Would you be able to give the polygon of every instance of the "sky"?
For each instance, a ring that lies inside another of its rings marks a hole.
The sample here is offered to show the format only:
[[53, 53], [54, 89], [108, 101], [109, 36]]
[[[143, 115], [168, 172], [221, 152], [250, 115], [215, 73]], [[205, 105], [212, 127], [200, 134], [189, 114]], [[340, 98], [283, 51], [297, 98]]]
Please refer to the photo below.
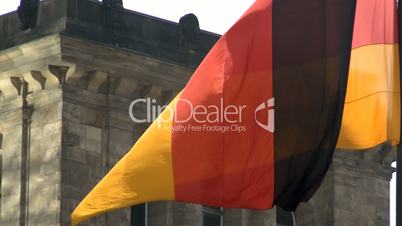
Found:
[[[128, 9], [166, 19], [171, 21], [178, 22], [183, 15], [190, 13], [194, 13], [199, 19], [201, 29], [210, 31], [215, 33], [222, 34], [228, 30], [254, 1], [255, 0], [123, 0], [124, 7]], [[0, 14], [1, 14], [15, 10], [18, 7], [20, 0], [0, 0]]]
[[[255, 0], [123, 0], [124, 7], [131, 10], [147, 14], [166, 19], [171, 21], [178, 22], [183, 15], [190, 13], [194, 13], [198, 18], [201, 29], [220, 34], [222, 34], [228, 30], [240, 17]], [[391, 195], [390, 199], [391, 211], [390, 215], [391, 222], [391, 226], [395, 226], [395, 203], [396, 181], [396, 175], [394, 172], [391, 184]], [[0, 5], [0, 15], [14, 10], [18, 7], [20, 0], [1, 0]]]
[[178, 22], [181, 16], [190, 13], [194, 13], [198, 18], [201, 29], [221, 34], [227, 31], [247, 9], [255, 0], [127, 0], [123, 2], [125, 8], [159, 17], [173, 21]]

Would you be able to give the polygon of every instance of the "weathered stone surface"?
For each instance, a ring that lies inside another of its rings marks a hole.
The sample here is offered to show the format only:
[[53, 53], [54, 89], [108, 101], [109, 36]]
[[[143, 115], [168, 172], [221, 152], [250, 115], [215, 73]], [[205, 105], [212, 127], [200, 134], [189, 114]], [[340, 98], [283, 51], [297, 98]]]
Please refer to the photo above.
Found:
[[162, 225], [167, 226], [173, 226], [173, 202], [169, 201], [164, 201], [166, 202], [152, 202], [147, 204], [148, 210], [148, 225], [151, 226], [158, 226]]
[[389, 182], [392, 171], [389, 165], [384, 165], [384, 159], [390, 150], [382, 150], [382, 148], [388, 149], [388, 146], [380, 146], [366, 152], [349, 152], [344, 150], [338, 151], [335, 155], [333, 164], [322, 185], [312, 199], [306, 204], [300, 205], [295, 214], [298, 225], [335, 225], [339, 226], [354, 225], [389, 225]]
[[17, 77], [11, 77], [9, 78], [8, 78], [0, 80], [0, 90], [2, 95], [4, 99], [9, 99], [17, 96], [20, 95], [20, 94], [22, 83], [21, 79]]
[[26, 82], [28, 82], [29, 86], [29, 91], [34, 92], [42, 90], [45, 88], [46, 79], [42, 74], [40, 71], [30, 71], [23, 74], [23, 77]]
[[68, 70], [66, 74], [66, 82], [73, 85], [76, 85], [78, 81], [82, 78], [87, 75], [88, 71], [88, 69], [80, 65], [74, 64], [68, 66]]
[[224, 225], [237, 226], [247, 226], [251, 225], [256, 226], [276, 226], [276, 210], [274, 209], [263, 211], [255, 211], [243, 209], [226, 209], [224, 210], [223, 219]]
[[93, 92], [98, 92], [98, 91], [101, 86], [101, 85], [105, 83], [107, 79], [108, 74], [102, 71], [93, 71], [89, 73], [88, 78], [88, 82], [87, 86], [88, 90], [92, 91]]
[[73, 161], [79, 163], [85, 164], [86, 162], [86, 158], [87, 154], [86, 151], [79, 148], [66, 148], [67, 155], [67, 159], [71, 161]]
[[138, 81], [127, 77], [118, 77], [114, 81], [113, 80], [112, 87], [113, 85], [111, 93], [119, 96], [128, 97], [128, 98], [132, 97], [139, 86]]
[[81, 139], [80, 143], [80, 147], [85, 150], [96, 153], [100, 154], [101, 148], [101, 130], [98, 128], [87, 126], [85, 128], [85, 139]]
[[246, 225], [261, 226], [276, 226], [276, 212], [274, 208], [273, 210], [259, 211], [251, 211], [249, 217], [248, 224]]
[[[107, 225], [126, 226], [131, 226], [130, 222], [130, 208], [126, 208], [126, 209], [119, 210], [117, 211], [113, 211], [107, 214], [101, 222], [103, 222], [107, 221]], [[104, 222], [103, 224], [105, 224]]]
[[178, 226], [201, 226], [203, 217], [202, 212], [202, 207], [203, 206], [194, 204], [178, 203], [174, 203], [173, 206], [173, 225]]
[[156, 86], [158, 85], [151, 85], [145, 86], [143, 89], [143, 96], [150, 98], [157, 98], [161, 96], [162, 94], [162, 87]]
[[248, 225], [249, 211], [242, 209], [224, 209], [223, 219], [224, 225], [239, 226], [246, 226]]

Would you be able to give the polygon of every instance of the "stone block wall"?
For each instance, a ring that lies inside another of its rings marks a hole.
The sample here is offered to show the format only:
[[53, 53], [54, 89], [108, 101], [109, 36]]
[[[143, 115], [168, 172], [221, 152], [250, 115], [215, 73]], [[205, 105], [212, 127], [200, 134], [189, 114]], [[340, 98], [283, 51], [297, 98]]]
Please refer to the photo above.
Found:
[[[87, 84], [85, 89], [71, 86], [65, 88], [63, 99], [63, 143], [62, 168], [62, 225], [69, 225], [69, 216], [73, 210], [85, 196], [100, 180], [111, 168], [119, 160], [129, 151], [134, 142], [143, 132], [146, 127], [137, 126], [129, 119], [128, 110], [130, 102], [129, 99], [107, 94], [101, 94], [87, 90], [90, 86]], [[93, 219], [82, 225], [130, 225], [130, 209], [119, 211], [115, 211]]]
[[[1, 130], [3, 137], [2, 159], [3, 163], [2, 168], [1, 201], [1, 225], [15, 225], [19, 222], [20, 214], [20, 198], [21, 164], [21, 149], [22, 143], [21, 139], [22, 127], [22, 112], [16, 108], [11, 108], [7, 111], [0, 112]], [[18, 100], [15, 102], [16, 106], [20, 105]]]
[[62, 119], [62, 93], [60, 88], [55, 88], [39, 93], [28, 98], [28, 102], [33, 105], [32, 119], [30, 130], [29, 155], [28, 164], [29, 164], [28, 177], [28, 209], [27, 224], [32, 225], [41, 226], [54, 225], [60, 223], [60, 198], [61, 180], [60, 163], [61, 159]]
[[[29, 119], [26, 124], [26, 128], [27, 136], [23, 136], [24, 132], [23, 119], [24, 112], [23, 107], [23, 100], [21, 96], [14, 96], [3, 101], [0, 110], [0, 125], [3, 136], [3, 143], [2, 156], [3, 160], [1, 192], [2, 196], [1, 201], [1, 225], [19, 225], [20, 220], [30, 225], [53, 225], [58, 224], [60, 212], [60, 167], [61, 145], [61, 115], [62, 111], [61, 104], [61, 89], [55, 88], [44, 92], [28, 96], [27, 101], [32, 109], [32, 114], [28, 114]], [[28, 149], [28, 154], [22, 151], [24, 146]]]
[[[86, 107], [64, 101], [63, 106], [63, 147], [61, 169], [62, 167], [61, 178], [62, 188], [61, 193], [62, 217], [61, 221], [63, 225], [69, 225], [71, 212], [85, 196], [96, 184], [100, 180], [102, 175], [101, 162], [101, 145], [102, 133], [101, 128], [97, 127], [92, 121], [85, 121], [85, 117], [96, 119], [99, 115], [99, 111], [89, 109]], [[87, 116], [81, 117], [82, 114]]]
[[391, 163], [395, 158], [395, 149], [388, 144], [384, 144], [369, 150], [356, 151], [340, 150], [336, 151], [332, 165], [323, 183], [315, 195], [308, 203], [300, 205], [295, 213], [297, 225], [308, 226], [365, 226], [369, 225], [382, 226], [388, 226], [390, 221], [389, 216], [390, 182], [392, 175]]
[[329, 225], [327, 226], [333, 225], [334, 217], [334, 182], [333, 178], [334, 172], [333, 165], [329, 170], [323, 182], [318, 190], [315, 194], [313, 198], [307, 203], [301, 203], [295, 212], [295, 216], [296, 220], [298, 226], [308, 226]]
[[389, 163], [383, 161], [385, 156], [392, 151], [391, 147], [384, 145], [371, 150], [359, 156], [357, 153], [338, 153], [334, 161], [334, 193], [334, 226], [340, 226], [353, 225], [360, 226], [367, 225], [388, 226], [390, 221], [389, 216], [390, 182], [392, 175], [392, 170]]
[[170, 201], [159, 201], [161, 202], [156, 202], [148, 203], [148, 225], [151, 226], [157, 226], [161, 225], [168, 226], [174, 226], [173, 211], [174, 213], [174, 202]]
[[254, 211], [243, 209], [224, 209], [223, 221], [223, 225], [238, 226], [276, 226], [276, 211], [275, 209], [263, 211]]

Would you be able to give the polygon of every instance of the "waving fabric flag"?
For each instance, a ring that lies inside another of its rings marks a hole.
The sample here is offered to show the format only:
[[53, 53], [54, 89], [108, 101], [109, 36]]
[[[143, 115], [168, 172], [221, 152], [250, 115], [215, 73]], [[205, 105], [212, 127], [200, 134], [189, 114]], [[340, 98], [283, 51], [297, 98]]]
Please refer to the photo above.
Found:
[[355, 4], [353, 0], [257, 0], [232, 28], [222, 36], [198, 68], [185, 88], [148, 129], [133, 147], [85, 198], [72, 214], [72, 223], [76, 224], [90, 217], [107, 211], [156, 200], [172, 200], [216, 206], [259, 209], [267, 209], [277, 205], [287, 209], [295, 209], [300, 202], [309, 198], [318, 187], [329, 166], [339, 133], [345, 95], [353, 26]]
[[351, 55], [347, 93], [345, 103], [344, 113], [339, 141], [337, 147], [345, 149], [364, 149], [372, 147], [390, 140], [394, 144], [399, 143], [400, 131], [400, 119], [399, 56], [398, 49], [396, 1], [392, 0], [357, 0], [356, 16], [353, 39], [353, 49]]

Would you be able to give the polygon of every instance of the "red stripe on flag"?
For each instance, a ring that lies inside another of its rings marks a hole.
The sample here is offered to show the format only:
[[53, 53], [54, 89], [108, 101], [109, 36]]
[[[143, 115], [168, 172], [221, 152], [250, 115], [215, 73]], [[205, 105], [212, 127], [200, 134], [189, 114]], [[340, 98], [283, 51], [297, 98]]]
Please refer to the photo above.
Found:
[[356, 48], [367, 45], [374, 44], [393, 44], [397, 43], [397, 33], [395, 29], [397, 23], [396, 16], [396, 6], [395, 8], [396, 1], [392, 0], [358, 0], [356, 5], [355, 24], [353, 39], [352, 48]]
[[[257, 112], [257, 118], [262, 126], [268, 123], [268, 111], [274, 106], [268, 106], [268, 100], [272, 99], [273, 92], [272, 81], [272, 1], [258, 0], [247, 12], [217, 43], [197, 70], [184, 90], [176, 109], [176, 117], [173, 127], [180, 130], [173, 132], [172, 145], [175, 197], [176, 201], [185, 201], [225, 207], [243, 207], [263, 209], [272, 207], [274, 188], [274, 134], [256, 123], [255, 117], [257, 106], [263, 106], [262, 112]], [[216, 106], [219, 110], [219, 120], [204, 122], [214, 118], [210, 114], [215, 107], [210, 107], [206, 115], [200, 114], [190, 116], [196, 106]], [[224, 132], [210, 131], [205, 127], [214, 128], [229, 128]], [[189, 131], [199, 125], [202, 131]], [[236, 127], [241, 129], [236, 131]]]

